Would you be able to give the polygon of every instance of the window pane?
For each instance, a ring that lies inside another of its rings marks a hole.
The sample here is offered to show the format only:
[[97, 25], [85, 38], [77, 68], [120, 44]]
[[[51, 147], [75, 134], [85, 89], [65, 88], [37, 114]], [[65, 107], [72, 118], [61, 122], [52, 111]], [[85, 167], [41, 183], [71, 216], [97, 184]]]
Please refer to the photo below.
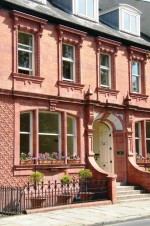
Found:
[[104, 69], [101, 69], [101, 85], [109, 86], [109, 71]]
[[150, 140], [148, 140], [146, 141], [147, 147], [147, 154], [150, 154]]
[[28, 134], [20, 134], [20, 154], [23, 153], [27, 154], [27, 156], [30, 151], [30, 135]]
[[24, 33], [19, 32], [18, 35], [18, 43], [23, 45], [19, 45], [19, 47], [23, 46], [24, 48], [25, 49], [29, 49], [27, 50], [31, 49], [29, 50], [33, 49], [31, 47], [33, 46], [32, 39], [32, 35]]
[[131, 32], [136, 33], [137, 33], [136, 19], [136, 16], [131, 15]]
[[39, 132], [42, 133], [50, 133], [59, 134], [58, 116], [58, 114], [54, 114], [50, 113], [40, 112], [39, 115]]
[[63, 78], [68, 79], [73, 79], [73, 63], [71, 62], [63, 61]]
[[30, 113], [23, 113], [21, 114], [20, 115], [20, 132], [30, 132]]
[[91, 18], [94, 18], [94, 0], [87, 0], [87, 16]]
[[108, 68], [109, 68], [109, 55], [101, 54], [100, 57], [100, 65], [104, 66]]
[[86, 15], [86, 0], [78, 0], [77, 4], [78, 2], [77, 6], [78, 4], [77, 11], [78, 13], [84, 15]]
[[18, 66], [21, 67], [32, 70], [32, 53], [21, 51], [19, 49], [18, 54]]
[[139, 77], [135, 76], [132, 76], [132, 88], [133, 92], [139, 92]]
[[58, 136], [44, 135], [39, 135], [39, 153], [43, 153], [48, 152], [46, 153], [58, 152], [59, 148], [59, 141]]
[[74, 150], [73, 137], [72, 136], [68, 136], [67, 139], [67, 155], [70, 156], [74, 154]]
[[139, 156], [141, 154], [140, 149], [140, 140], [138, 139], [135, 140], [136, 150], [136, 152]]
[[137, 62], [133, 61], [132, 64], [132, 74], [136, 75], [140, 75], [140, 66], [139, 62]]
[[74, 57], [73, 56], [73, 46], [65, 45], [63, 43], [63, 57], [70, 59], [74, 60], [73, 59]]
[[146, 122], [146, 138], [150, 138], [150, 122]]
[[139, 138], [139, 123], [135, 123], [135, 137]]
[[130, 31], [130, 15], [128, 13], [124, 12], [124, 29]]
[[67, 118], [67, 134], [73, 134], [74, 133], [73, 128], [74, 130], [73, 125], [74, 120], [72, 118], [68, 117]]

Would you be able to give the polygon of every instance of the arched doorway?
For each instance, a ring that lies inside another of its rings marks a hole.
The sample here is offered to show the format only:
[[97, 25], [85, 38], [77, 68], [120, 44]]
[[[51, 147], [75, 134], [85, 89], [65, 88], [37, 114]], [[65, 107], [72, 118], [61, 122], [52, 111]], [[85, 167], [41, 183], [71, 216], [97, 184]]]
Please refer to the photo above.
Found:
[[113, 142], [112, 129], [106, 124], [98, 120], [94, 122], [93, 127], [94, 130], [93, 135], [93, 150], [95, 154], [95, 160], [99, 167], [103, 169], [105, 171], [110, 173], [114, 173], [114, 159], [113, 146]]

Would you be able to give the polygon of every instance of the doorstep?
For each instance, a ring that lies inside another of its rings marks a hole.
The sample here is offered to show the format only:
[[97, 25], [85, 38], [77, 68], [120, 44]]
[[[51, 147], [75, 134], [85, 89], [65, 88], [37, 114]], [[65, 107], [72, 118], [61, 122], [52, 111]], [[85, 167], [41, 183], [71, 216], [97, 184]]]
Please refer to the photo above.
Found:
[[25, 214], [28, 214], [39, 213], [52, 211], [64, 209], [76, 208], [83, 207], [99, 206], [110, 205], [112, 205], [112, 201], [110, 200], [105, 200], [103, 201], [92, 202], [80, 203], [74, 204], [64, 205], [49, 207], [44, 208], [30, 209], [25, 211]]

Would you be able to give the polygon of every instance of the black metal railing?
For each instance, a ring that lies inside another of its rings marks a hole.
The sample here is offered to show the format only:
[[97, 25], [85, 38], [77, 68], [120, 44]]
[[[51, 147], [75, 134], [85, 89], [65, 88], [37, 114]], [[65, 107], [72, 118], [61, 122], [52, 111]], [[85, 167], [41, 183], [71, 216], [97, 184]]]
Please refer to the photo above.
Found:
[[108, 200], [108, 183], [106, 179], [97, 180], [75, 181], [69, 184], [63, 184], [60, 182], [54, 181], [56, 182], [50, 182], [50, 181], [46, 184], [43, 183], [39, 184], [29, 184], [23, 188], [12, 188], [4, 187], [0, 188], [0, 214], [6, 215], [19, 214], [23, 213], [28, 209], [41, 208], [45, 207], [49, 207], [61, 205], [72, 204], [84, 202], [91, 202], [103, 200]]

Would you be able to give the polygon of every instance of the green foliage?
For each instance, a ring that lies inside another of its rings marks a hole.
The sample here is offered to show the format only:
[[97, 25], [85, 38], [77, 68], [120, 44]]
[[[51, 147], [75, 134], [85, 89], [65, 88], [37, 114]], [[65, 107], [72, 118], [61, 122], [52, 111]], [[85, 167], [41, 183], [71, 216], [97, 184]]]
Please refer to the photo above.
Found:
[[44, 181], [44, 174], [40, 172], [36, 172], [32, 173], [32, 174], [29, 179], [30, 182], [36, 184], [34, 183], [39, 183]]
[[84, 180], [88, 179], [92, 177], [92, 173], [91, 170], [87, 169], [81, 169], [79, 172], [79, 178], [80, 180]]
[[71, 179], [70, 175], [66, 174], [67, 175], [62, 176], [61, 180], [60, 180], [63, 185], [68, 184], [70, 184], [72, 180]]

